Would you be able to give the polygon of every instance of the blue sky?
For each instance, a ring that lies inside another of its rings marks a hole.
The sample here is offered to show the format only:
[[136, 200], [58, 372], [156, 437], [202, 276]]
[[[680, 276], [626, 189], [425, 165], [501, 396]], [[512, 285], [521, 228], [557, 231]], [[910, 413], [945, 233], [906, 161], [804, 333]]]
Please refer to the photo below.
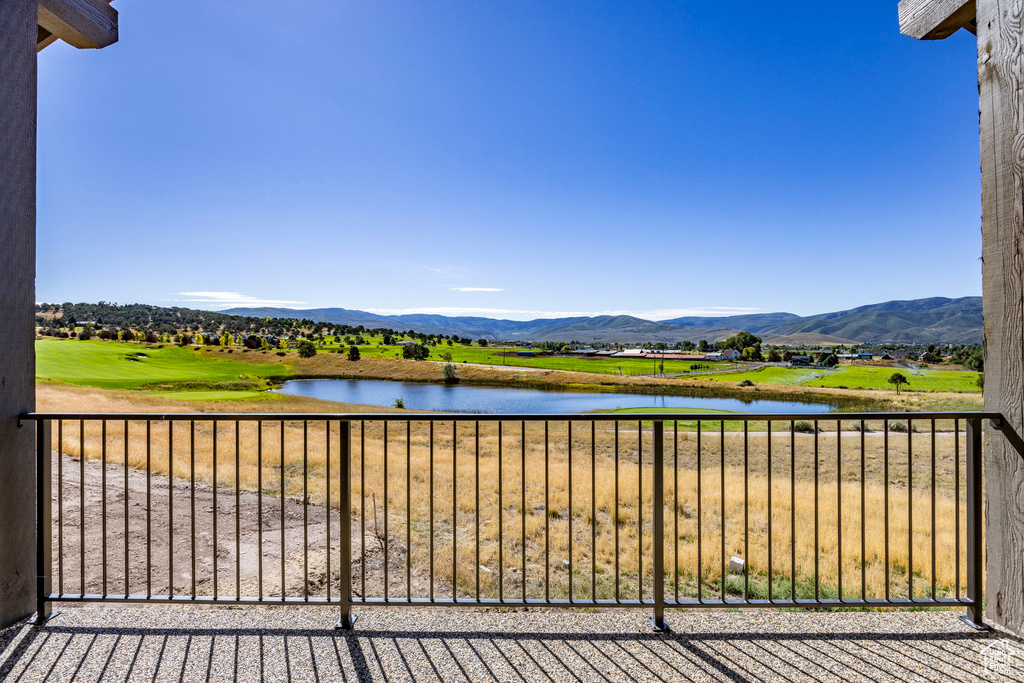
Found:
[[80, 51], [58, 43], [39, 56], [38, 300], [140, 302], [219, 309], [232, 305], [337, 306], [387, 313], [434, 312], [522, 319], [563, 314], [631, 313], [647, 317], [765, 311], [812, 314], [894, 299], [980, 294], [980, 205], [975, 38], [962, 31], [946, 41], [920, 42], [898, 35], [896, 0], [849, 3], [736, 3], [626, 2], [311, 2], [151, 0], [119, 3], [121, 40], [102, 51]]

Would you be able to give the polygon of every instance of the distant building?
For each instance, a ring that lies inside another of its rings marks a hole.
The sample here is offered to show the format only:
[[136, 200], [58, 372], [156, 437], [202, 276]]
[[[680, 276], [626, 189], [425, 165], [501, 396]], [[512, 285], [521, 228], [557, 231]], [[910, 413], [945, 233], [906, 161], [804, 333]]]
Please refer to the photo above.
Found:
[[721, 357], [725, 360], [739, 360], [743, 354], [741, 352], [734, 349], [726, 349], [721, 352]]
[[704, 355], [704, 360], [711, 361], [718, 361], [723, 360], [723, 352], [711, 352]]
[[793, 366], [808, 366], [811, 364], [812, 360], [811, 356], [807, 355], [792, 355], [789, 362]]
[[873, 360], [874, 355], [873, 352], [858, 352], [856, 355], [859, 360], [866, 360], [868, 361]]

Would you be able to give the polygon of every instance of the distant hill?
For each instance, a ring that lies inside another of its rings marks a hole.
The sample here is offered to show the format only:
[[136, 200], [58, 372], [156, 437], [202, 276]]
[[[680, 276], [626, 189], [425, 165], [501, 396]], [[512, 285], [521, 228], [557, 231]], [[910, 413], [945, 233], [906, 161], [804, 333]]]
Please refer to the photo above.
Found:
[[233, 308], [222, 312], [242, 316], [307, 318], [315, 321], [371, 328], [388, 327], [397, 330], [413, 329], [419, 332], [505, 340], [604, 342], [634, 343], [638, 342], [721, 341], [741, 330], [759, 335], [768, 343], [787, 344], [856, 343], [980, 343], [982, 338], [981, 297], [947, 298], [936, 297], [909, 301], [891, 301], [847, 310], [804, 317], [782, 312], [719, 317], [685, 317], [662, 321], [652, 321], [630, 316], [609, 316], [550, 318], [520, 321], [475, 317], [455, 317], [427, 314], [385, 316], [344, 308], [297, 309], [279, 308]]
[[714, 324], [729, 324], [762, 336], [767, 342], [782, 343], [785, 338], [807, 338], [845, 340], [860, 343], [980, 343], [982, 339], [982, 297], [966, 297], [955, 299], [934, 297], [915, 300], [898, 300], [864, 306], [848, 310], [803, 317], [785, 313], [760, 314], [727, 318], [682, 318], [667, 322], [684, 326]]

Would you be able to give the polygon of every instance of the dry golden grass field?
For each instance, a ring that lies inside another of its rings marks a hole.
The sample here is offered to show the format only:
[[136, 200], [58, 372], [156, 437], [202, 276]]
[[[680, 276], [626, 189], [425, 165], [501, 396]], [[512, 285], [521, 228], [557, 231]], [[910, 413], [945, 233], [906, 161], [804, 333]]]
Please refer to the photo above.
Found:
[[[548, 422], [461, 422], [453, 432], [452, 422], [391, 422], [386, 437], [382, 422], [352, 422], [353, 513], [366, 537], [353, 534], [356, 557], [365, 544], [389, 547], [391, 571], [428, 576], [432, 558], [437, 595], [451, 596], [453, 572], [457, 596], [497, 597], [499, 589], [507, 596], [567, 598], [590, 598], [652, 596], [652, 426], [631, 421], [574, 424], [570, 440], [566, 420]], [[965, 507], [955, 502], [964, 497], [964, 432], [925, 431], [889, 434], [887, 463], [882, 432], [834, 431], [790, 436], [788, 425], [775, 424], [770, 442], [763, 423], [750, 425], [750, 433], [718, 431], [718, 422], [707, 420], [700, 434], [666, 428], [664, 483], [668, 595], [719, 594], [724, 566], [733, 555], [748, 559], [750, 596], [767, 597], [770, 577], [774, 597], [813, 597], [816, 584], [821, 597], [851, 596], [884, 597], [907, 597], [912, 576], [914, 597], [931, 596], [933, 578], [938, 597], [951, 595], [967, 581], [964, 561]], [[217, 428], [217, 487], [280, 495], [283, 475], [285, 497], [319, 505], [340, 500], [337, 460], [340, 446], [338, 423], [293, 421], [284, 415], [262, 423], [228, 423]], [[196, 480], [213, 486], [213, 422], [175, 421], [172, 436], [165, 421], [143, 422], [130, 422], [126, 444], [123, 421], [107, 424], [106, 463], [117, 466], [126, 454], [131, 467], [166, 476], [172, 440], [176, 477], [190, 472], [194, 452]], [[195, 412], [196, 404], [92, 389], [40, 386], [41, 411], [148, 412]], [[103, 455], [100, 423], [68, 423], [54, 429], [54, 446], [69, 456], [83, 453], [90, 461]], [[303, 399], [273, 402], [275, 412], [355, 412], [368, 409]], [[267, 402], [206, 407], [214, 411], [261, 412]], [[735, 597], [745, 591], [742, 576], [725, 573], [727, 594]], [[328, 443], [332, 460], [328, 477]]]

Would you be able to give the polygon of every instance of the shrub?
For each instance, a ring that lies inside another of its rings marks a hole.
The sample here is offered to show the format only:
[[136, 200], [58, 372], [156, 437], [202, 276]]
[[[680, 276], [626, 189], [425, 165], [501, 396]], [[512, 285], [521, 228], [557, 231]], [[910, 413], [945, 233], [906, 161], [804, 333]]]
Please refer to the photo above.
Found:
[[889, 430], [895, 432], [899, 432], [904, 433], [908, 431], [907, 425], [903, 422], [899, 421], [896, 421], [888, 423]]
[[397, 397], [393, 403], [393, 407], [399, 409], [403, 409], [405, 408], [403, 399], [401, 397]]
[[809, 421], [797, 421], [793, 423], [793, 430], [797, 432], [808, 433], [815, 433], [815, 428], [814, 423]]
[[278, 356], [283, 357], [287, 354], [283, 351], [279, 351], [275, 353]]
[[310, 358], [316, 355], [317, 351], [315, 346], [310, 340], [303, 340], [298, 345], [298, 353], [301, 358]]
[[352, 344], [348, 349], [348, 360], [353, 361], [358, 361], [360, 358], [360, 352], [358, 347]]
[[755, 385], [753, 381], [749, 379], [744, 379], [738, 383], [738, 386], [743, 387], [751, 387]]
[[429, 355], [429, 351], [425, 346], [418, 344], [408, 344], [403, 347], [402, 355], [404, 359], [421, 360], [425, 360]]
[[444, 365], [442, 369], [442, 375], [443, 381], [447, 384], [453, 384], [458, 382], [457, 369], [453, 364], [449, 362]]

